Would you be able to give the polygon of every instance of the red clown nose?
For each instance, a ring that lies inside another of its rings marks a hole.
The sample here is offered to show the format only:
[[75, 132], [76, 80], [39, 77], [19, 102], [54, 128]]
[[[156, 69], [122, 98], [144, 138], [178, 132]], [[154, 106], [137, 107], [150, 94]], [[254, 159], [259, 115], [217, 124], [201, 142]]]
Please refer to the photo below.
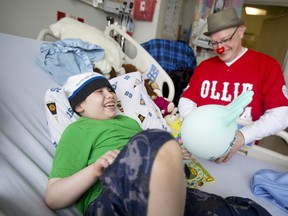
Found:
[[225, 49], [224, 47], [221, 47], [216, 49], [217, 54], [221, 55], [222, 54], [224, 53]]

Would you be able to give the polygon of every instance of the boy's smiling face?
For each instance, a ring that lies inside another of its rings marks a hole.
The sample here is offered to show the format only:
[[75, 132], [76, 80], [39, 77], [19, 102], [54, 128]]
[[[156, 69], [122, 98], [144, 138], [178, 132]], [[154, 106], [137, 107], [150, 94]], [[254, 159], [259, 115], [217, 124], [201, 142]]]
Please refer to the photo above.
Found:
[[86, 99], [80, 103], [75, 107], [75, 109], [81, 116], [93, 119], [99, 120], [103, 120], [112, 119], [116, 116], [117, 112], [116, 107], [117, 109], [117, 97], [113, 90], [108, 87], [103, 87], [96, 90], [86, 97]]

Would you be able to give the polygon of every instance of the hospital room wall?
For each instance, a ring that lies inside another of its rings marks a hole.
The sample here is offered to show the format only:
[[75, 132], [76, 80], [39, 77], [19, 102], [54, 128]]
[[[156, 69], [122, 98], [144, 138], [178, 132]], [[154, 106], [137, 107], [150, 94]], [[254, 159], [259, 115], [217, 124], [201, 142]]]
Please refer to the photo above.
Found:
[[[85, 19], [85, 23], [94, 26], [103, 31], [107, 24], [106, 17], [108, 14], [87, 4], [84, 3], [77, 0], [25, 0], [0, 0], [0, 32], [10, 34], [31, 38], [37, 38], [38, 34], [40, 30], [49, 27], [50, 24], [56, 22], [57, 11], [61, 11], [68, 14]], [[167, 0], [157, 0], [154, 16], [152, 22], [138, 21], [135, 22], [135, 31], [133, 37], [140, 44], [156, 37], [159, 19], [160, 8], [161, 2]], [[162, 15], [164, 13], [162, 8]]]

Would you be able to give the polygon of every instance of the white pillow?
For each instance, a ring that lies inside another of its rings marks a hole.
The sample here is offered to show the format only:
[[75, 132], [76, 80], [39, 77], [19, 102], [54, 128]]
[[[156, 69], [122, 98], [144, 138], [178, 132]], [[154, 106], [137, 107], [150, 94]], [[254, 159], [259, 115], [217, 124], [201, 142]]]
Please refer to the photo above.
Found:
[[73, 111], [70, 105], [67, 97], [65, 93], [62, 88], [51, 88], [46, 91], [45, 98], [45, 111], [48, 128], [50, 135], [51, 140], [55, 148], [56, 147], [57, 147], [58, 142], [65, 128], [71, 123], [75, 121], [79, 118], [78, 114]]
[[[114, 78], [109, 81], [115, 90], [118, 98], [117, 113], [119, 114], [126, 115], [134, 119], [138, 122], [142, 129], [157, 128], [165, 130], [170, 132], [171, 130], [162, 115], [159, 109], [149, 96], [145, 88], [143, 75], [139, 72], [132, 72], [134, 73], [125, 74]], [[46, 91], [45, 98], [46, 109], [45, 109], [48, 127], [52, 143], [56, 147], [59, 140], [65, 128], [71, 123], [77, 120], [79, 117], [72, 109], [62, 88], [51, 88]]]
[[124, 114], [136, 120], [143, 129], [153, 128], [157, 128], [166, 130], [171, 131], [167, 124], [165, 119], [163, 117], [160, 110], [150, 97], [147, 92], [144, 83], [144, 79], [143, 75], [139, 72], [135, 72], [123, 75], [114, 78], [109, 81], [115, 90], [118, 98], [118, 114]]

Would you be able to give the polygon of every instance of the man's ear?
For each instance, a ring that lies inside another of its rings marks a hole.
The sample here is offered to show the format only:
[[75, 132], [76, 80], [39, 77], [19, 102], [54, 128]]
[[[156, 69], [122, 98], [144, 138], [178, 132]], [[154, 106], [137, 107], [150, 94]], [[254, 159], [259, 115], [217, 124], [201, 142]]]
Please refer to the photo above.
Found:
[[240, 37], [243, 38], [246, 30], [246, 27], [243, 25], [242, 25], [239, 27], [240, 31], [240, 35], [241, 33]]
[[77, 113], [80, 113], [84, 111], [84, 109], [82, 105], [82, 103], [80, 103], [76, 105], [75, 108], [74, 108]]

